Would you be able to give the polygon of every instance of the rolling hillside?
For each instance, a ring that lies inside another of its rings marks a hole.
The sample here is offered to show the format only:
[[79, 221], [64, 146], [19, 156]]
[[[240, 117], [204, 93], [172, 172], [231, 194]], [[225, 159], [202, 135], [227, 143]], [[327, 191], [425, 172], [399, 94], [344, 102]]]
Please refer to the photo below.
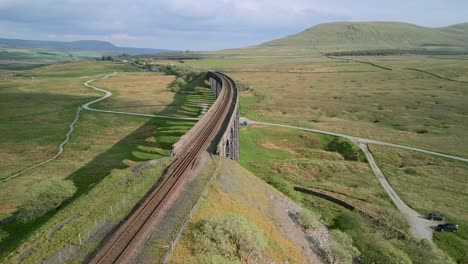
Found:
[[468, 23], [454, 25], [449, 27], [439, 28], [429, 28], [405, 23], [393, 22], [337, 22], [317, 25], [297, 34], [291, 35], [286, 37], [261, 44], [257, 46], [240, 49], [223, 51], [220, 53], [245, 54], [257, 54], [262, 55], [271, 54], [292, 55], [313, 54], [317, 53], [316, 49], [325, 52], [362, 51], [365, 50], [415, 50], [433, 52], [468, 52]]
[[84, 53], [90, 54], [90, 57], [97, 57], [100, 55], [117, 55], [125, 53], [130, 55], [151, 54], [155, 54], [170, 51], [168, 50], [158, 49], [142, 48], [120, 47], [116, 46], [109, 42], [92, 40], [83, 40], [70, 42], [50, 41], [31, 40], [9, 39], [0, 39], [0, 49], [7, 50], [42, 50], [59, 52]]

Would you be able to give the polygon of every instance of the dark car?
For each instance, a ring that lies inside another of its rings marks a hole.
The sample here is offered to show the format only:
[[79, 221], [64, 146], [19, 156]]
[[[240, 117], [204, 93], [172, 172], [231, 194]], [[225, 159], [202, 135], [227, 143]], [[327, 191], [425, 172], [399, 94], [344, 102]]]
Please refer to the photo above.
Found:
[[437, 224], [436, 230], [439, 231], [445, 231], [454, 232], [458, 231], [458, 225], [454, 224], [439, 224], [438, 226]]
[[438, 214], [434, 213], [430, 213], [427, 218], [430, 220], [443, 221], [445, 221], [446, 220], [445, 216]]

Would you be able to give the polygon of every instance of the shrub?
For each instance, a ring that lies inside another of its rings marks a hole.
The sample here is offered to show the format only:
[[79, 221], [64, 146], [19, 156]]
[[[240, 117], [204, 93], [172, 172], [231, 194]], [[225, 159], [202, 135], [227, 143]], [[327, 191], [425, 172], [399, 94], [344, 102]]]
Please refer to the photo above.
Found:
[[215, 216], [208, 220], [204, 220], [198, 223], [192, 233], [193, 241], [192, 245], [194, 252], [201, 255], [209, 253], [211, 256], [207, 255], [203, 258], [211, 257], [208, 259], [220, 259], [219, 256], [232, 260], [246, 260], [251, 255], [260, 253], [267, 247], [267, 241], [262, 231], [242, 216], [238, 214], [230, 213]]
[[294, 188], [293, 184], [289, 181], [285, 179], [284, 179], [282, 175], [269, 175], [267, 179], [267, 183], [268, 183], [295, 201], [299, 201], [300, 200], [300, 196], [298, 192], [294, 190]]
[[363, 218], [358, 213], [346, 210], [339, 214], [334, 220], [334, 227], [343, 230], [347, 231], [348, 230], [360, 230], [362, 227]]
[[414, 263], [437, 264], [451, 264], [455, 262], [448, 256], [442, 250], [435, 246], [432, 242], [425, 239], [418, 241], [412, 238], [408, 238], [407, 240], [401, 241], [396, 241], [396, 246], [405, 251]]
[[305, 209], [298, 213], [297, 214], [297, 218], [304, 229], [308, 230], [309, 229], [314, 229], [319, 227], [320, 225], [319, 216], [307, 209]]
[[354, 258], [360, 255], [359, 250], [353, 246], [353, 239], [347, 234], [336, 229], [330, 231], [330, 233], [332, 240], [329, 246], [329, 258], [331, 263], [353, 263]]
[[337, 152], [347, 160], [360, 161], [366, 161], [362, 159], [363, 156], [359, 148], [350, 142], [346, 140], [340, 139], [336, 137], [326, 145], [326, 150], [330, 151], [334, 151]]
[[5, 240], [10, 236], [9, 233], [1, 229], [0, 230], [0, 243], [1, 243]]
[[37, 191], [31, 193], [30, 197], [21, 205], [18, 209], [17, 219], [22, 222], [26, 223], [31, 221], [43, 215], [52, 210], [56, 209], [67, 199], [73, 196], [77, 189], [72, 181], [67, 180], [63, 180], [59, 178], [53, 178], [48, 181], [40, 186]]
[[173, 75], [177, 76], [176, 80], [171, 83], [170, 87], [173, 91], [178, 92], [184, 89], [189, 88], [195, 83], [198, 83], [204, 80], [206, 74], [203, 74], [199, 71], [195, 71], [195, 70], [182, 67], [178, 67], [170, 65], [165, 65], [161, 67], [161, 71], [162, 71], [169, 75]]
[[401, 264], [411, 264], [412, 262], [407, 254], [401, 250], [395, 247], [390, 243], [381, 238], [371, 237], [365, 241], [364, 246], [366, 250], [363, 251], [363, 255], [362, 259], [363, 263]]
[[205, 254], [201, 254], [198, 256], [199, 262], [201, 264], [241, 264], [241, 262], [237, 260], [230, 260], [220, 255], [214, 254], [216, 255], [214, 255], [207, 253], [203, 253]]

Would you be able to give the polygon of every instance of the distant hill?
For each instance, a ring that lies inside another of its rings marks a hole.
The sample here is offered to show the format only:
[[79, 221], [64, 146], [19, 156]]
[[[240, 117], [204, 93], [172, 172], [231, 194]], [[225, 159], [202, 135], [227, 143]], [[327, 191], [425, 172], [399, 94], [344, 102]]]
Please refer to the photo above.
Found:
[[428, 28], [406, 23], [392, 22], [336, 22], [317, 25], [297, 34], [264, 43], [257, 46], [234, 50], [226, 50], [225, 53], [253, 54], [257, 53], [261, 55], [269, 54], [298, 55], [306, 53], [316, 53], [316, 49], [327, 53], [332, 52], [373, 50], [414, 50], [438, 52], [468, 52], [468, 23], [461, 24], [440, 28]]
[[92, 40], [83, 40], [70, 42], [50, 41], [29, 40], [11, 39], [0, 39], [0, 47], [4, 48], [19, 49], [42, 49], [64, 51], [92, 51], [104, 55], [116, 55], [125, 53], [130, 55], [151, 54], [157, 54], [163, 52], [167, 52], [171, 50], [143, 48], [119, 47], [108, 42]]

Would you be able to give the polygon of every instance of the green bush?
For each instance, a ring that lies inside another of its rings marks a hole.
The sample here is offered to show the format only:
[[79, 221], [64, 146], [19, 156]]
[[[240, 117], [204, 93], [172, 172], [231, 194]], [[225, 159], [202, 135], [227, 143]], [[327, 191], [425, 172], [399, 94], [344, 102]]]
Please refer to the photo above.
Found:
[[395, 241], [396, 246], [407, 253], [414, 263], [437, 264], [451, 264], [455, 262], [446, 254], [441, 250], [435, 246], [432, 242], [424, 239], [424, 240], [417, 241], [417, 239], [409, 238], [401, 241]]
[[363, 221], [362, 216], [355, 212], [351, 211], [345, 210], [337, 216], [334, 220], [334, 227], [345, 231], [350, 230], [361, 230]]
[[307, 209], [305, 209], [298, 213], [297, 214], [297, 218], [304, 229], [308, 230], [309, 229], [313, 229], [317, 228], [321, 225], [319, 220], [319, 216], [316, 214]]
[[45, 214], [50, 211], [55, 209], [59, 207], [64, 201], [73, 196], [77, 189], [72, 181], [67, 180], [63, 180], [59, 178], [53, 178], [38, 187], [37, 191], [32, 192], [29, 197], [18, 209], [17, 219], [22, 222], [26, 223], [31, 221]]
[[363, 252], [362, 257], [363, 263], [367, 263], [398, 264], [409, 264], [413, 263], [412, 261], [406, 253], [392, 245], [392, 244], [380, 238], [373, 236], [369, 236], [364, 243], [365, 250], [360, 250]]
[[267, 183], [268, 183], [292, 199], [298, 202], [301, 198], [298, 192], [294, 190], [294, 187], [292, 183], [284, 178], [285, 177], [281, 175], [277, 175], [271, 174], [273, 175], [269, 175], [267, 179]]
[[335, 137], [334, 136], [333, 140], [328, 143], [325, 150], [337, 152], [347, 160], [360, 161], [366, 162], [365, 157], [361, 152], [359, 148], [352, 143], [347, 140], [342, 139]]
[[329, 246], [329, 257], [331, 263], [353, 263], [354, 258], [360, 255], [360, 251], [353, 245], [353, 240], [351, 236], [337, 229], [332, 229], [330, 233], [332, 240]]
[[208, 253], [213, 258], [220, 259], [216, 255], [232, 260], [245, 260], [251, 255], [260, 253], [267, 247], [267, 240], [262, 231], [242, 216], [238, 214], [230, 213], [232, 214], [224, 214], [215, 216], [208, 220], [201, 221], [197, 224], [192, 232], [193, 241], [192, 246], [195, 253], [201, 256]]
[[203, 253], [205, 254], [201, 254], [198, 256], [199, 262], [201, 264], [241, 264], [241, 262], [237, 260], [230, 260], [220, 255], [214, 255], [207, 253]]
[[169, 75], [173, 75], [177, 76], [176, 80], [171, 83], [170, 87], [173, 91], [178, 92], [187, 88], [190, 88], [194, 83], [198, 83], [206, 77], [202, 72], [187, 68], [182, 67], [178, 67], [171, 65], [165, 65], [161, 67], [161, 71], [162, 71]]
[[5, 240], [10, 236], [9, 233], [1, 229], [0, 230], [0, 243]]

